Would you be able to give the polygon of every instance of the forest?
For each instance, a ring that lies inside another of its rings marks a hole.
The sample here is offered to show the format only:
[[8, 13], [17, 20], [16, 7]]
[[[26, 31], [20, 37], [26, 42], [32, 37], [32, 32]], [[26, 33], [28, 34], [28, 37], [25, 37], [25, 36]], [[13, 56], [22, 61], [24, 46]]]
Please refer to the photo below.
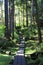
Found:
[[43, 0], [0, 0], [0, 65], [43, 65]]

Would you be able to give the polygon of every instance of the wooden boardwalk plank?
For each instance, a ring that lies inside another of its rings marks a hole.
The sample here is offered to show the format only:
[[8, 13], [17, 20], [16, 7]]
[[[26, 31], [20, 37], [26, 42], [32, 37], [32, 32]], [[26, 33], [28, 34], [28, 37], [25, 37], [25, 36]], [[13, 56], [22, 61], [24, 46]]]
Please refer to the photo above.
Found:
[[21, 40], [20, 46], [19, 50], [18, 50], [16, 55], [14, 61], [13, 65], [26, 65], [26, 63], [24, 55], [24, 45], [25, 45], [23, 40]]

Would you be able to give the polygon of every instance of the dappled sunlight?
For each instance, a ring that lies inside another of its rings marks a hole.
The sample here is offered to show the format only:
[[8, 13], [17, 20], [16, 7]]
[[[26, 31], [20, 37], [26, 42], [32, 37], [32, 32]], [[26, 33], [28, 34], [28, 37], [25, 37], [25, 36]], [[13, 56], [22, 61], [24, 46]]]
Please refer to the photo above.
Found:
[[0, 65], [43, 65], [43, 0], [0, 0]]
[[25, 54], [31, 54], [36, 52], [36, 50], [32, 50], [26, 49]]
[[4, 55], [1, 56], [9, 57], [9, 55], [2, 54]]

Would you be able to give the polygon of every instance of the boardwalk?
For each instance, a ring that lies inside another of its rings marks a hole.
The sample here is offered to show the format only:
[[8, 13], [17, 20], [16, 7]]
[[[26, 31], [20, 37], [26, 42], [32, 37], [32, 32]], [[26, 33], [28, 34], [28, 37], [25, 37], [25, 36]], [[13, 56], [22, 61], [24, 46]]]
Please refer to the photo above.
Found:
[[21, 39], [20, 47], [19, 50], [18, 50], [16, 55], [14, 61], [13, 65], [26, 65], [26, 63], [24, 55], [24, 44], [25, 46], [24, 42], [25, 43], [23, 39]]

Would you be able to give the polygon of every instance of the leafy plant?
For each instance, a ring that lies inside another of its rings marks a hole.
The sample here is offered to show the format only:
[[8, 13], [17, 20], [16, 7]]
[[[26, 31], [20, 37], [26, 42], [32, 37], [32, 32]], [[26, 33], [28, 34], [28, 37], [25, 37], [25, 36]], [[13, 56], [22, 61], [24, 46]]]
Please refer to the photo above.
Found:
[[4, 35], [5, 30], [5, 26], [4, 25], [0, 25], [0, 37], [3, 37]]

